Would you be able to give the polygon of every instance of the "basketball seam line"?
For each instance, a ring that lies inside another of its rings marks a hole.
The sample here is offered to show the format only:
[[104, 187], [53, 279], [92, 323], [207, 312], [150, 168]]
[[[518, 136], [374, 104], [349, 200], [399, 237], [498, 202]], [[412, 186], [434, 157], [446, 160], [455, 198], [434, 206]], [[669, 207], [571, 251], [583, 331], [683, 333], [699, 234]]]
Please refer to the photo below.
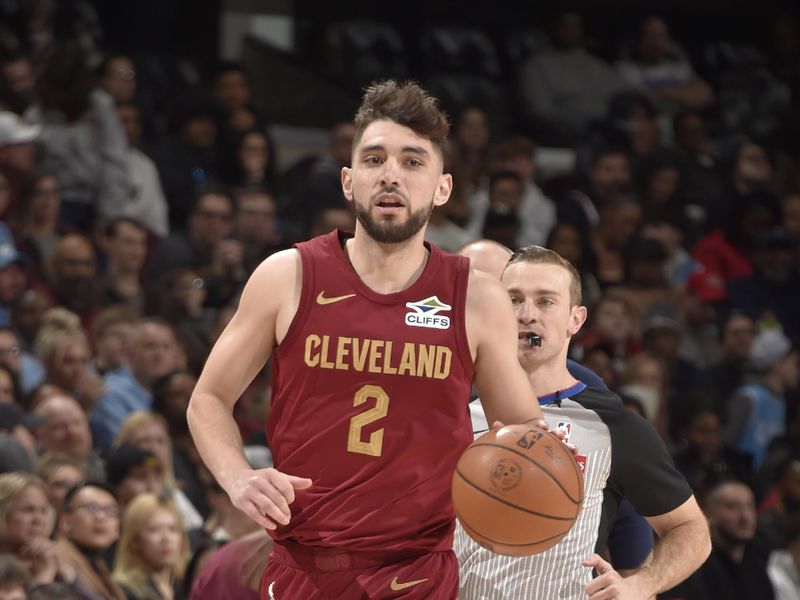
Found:
[[577, 517], [563, 517], [546, 514], [531, 510], [515, 504], [502, 498], [493, 495], [480, 487], [469, 479], [465, 477], [461, 471], [457, 469], [456, 471], [461, 478], [468, 484], [477, 490], [491, 498], [509, 506], [527, 513], [533, 515], [561, 521], [573, 521]]
[[512, 547], [524, 547], [542, 544], [557, 538], [563, 537], [569, 532], [571, 528], [547, 538], [523, 544], [517, 544], [505, 542], [491, 538], [483, 534], [473, 527], [469, 526], [464, 521], [460, 521], [463, 527], [472, 531], [477, 535], [493, 543], [500, 545]]
[[[546, 467], [541, 464], [534, 459], [515, 449], [504, 445], [490, 442], [484, 442], [478, 445], [468, 447], [466, 451], [483, 446], [489, 446], [504, 449], [513, 453], [533, 463], [551, 479], [561, 490], [566, 497], [575, 504], [578, 505], [582, 503], [583, 497], [579, 500], [575, 500], [572, 496], [556, 478], [548, 471]], [[575, 468], [577, 477], [581, 477], [578, 471], [577, 462]], [[562, 443], [559, 439], [558, 443]], [[570, 459], [572, 456], [570, 451], [570, 453]]]

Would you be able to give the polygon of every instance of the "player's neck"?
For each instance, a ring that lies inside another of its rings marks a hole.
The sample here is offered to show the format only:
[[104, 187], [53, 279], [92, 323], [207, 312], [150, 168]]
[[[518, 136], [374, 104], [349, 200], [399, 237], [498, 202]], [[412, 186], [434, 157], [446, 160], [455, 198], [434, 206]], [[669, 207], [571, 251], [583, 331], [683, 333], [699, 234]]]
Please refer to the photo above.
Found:
[[546, 361], [528, 368], [527, 372], [534, 394], [538, 397], [564, 390], [569, 388], [574, 385], [577, 381], [568, 371], [566, 365], [566, 358], [559, 355], [549, 359]]
[[429, 258], [429, 253], [423, 243], [424, 238], [422, 231], [405, 242], [397, 244], [385, 244], [377, 242], [365, 234], [359, 235], [359, 232], [345, 243], [344, 252], [356, 273], [367, 286], [376, 292], [384, 294], [399, 292], [413, 285], [421, 275]]

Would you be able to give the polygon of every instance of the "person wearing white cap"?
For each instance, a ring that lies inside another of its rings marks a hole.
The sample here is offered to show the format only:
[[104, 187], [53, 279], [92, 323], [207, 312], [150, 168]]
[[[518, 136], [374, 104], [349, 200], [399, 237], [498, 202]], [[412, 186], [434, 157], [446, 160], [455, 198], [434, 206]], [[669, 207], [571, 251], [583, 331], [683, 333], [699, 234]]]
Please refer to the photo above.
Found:
[[742, 386], [735, 392], [728, 404], [727, 422], [723, 434], [726, 443], [740, 452], [751, 456], [753, 469], [758, 469], [765, 457], [770, 441], [786, 432], [786, 414], [785, 395], [788, 390], [797, 387], [800, 374], [800, 355], [783, 332], [777, 329], [766, 329], [757, 335], [751, 347], [750, 356], [751, 366], [758, 375], [755, 380]]
[[21, 176], [33, 167], [35, 159], [35, 151], [33, 143], [38, 137], [41, 131], [41, 127], [37, 125], [26, 125], [17, 114], [9, 111], [0, 111], [0, 168], [10, 170], [16, 176]]

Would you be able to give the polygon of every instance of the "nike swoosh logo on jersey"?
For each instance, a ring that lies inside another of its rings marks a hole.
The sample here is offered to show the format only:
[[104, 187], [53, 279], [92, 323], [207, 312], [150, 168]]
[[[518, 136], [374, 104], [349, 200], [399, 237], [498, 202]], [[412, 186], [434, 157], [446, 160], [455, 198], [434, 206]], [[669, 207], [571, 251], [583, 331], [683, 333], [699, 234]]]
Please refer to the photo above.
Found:
[[273, 589], [275, 584], [275, 580], [269, 585], [268, 589], [269, 597], [270, 600], [276, 600], [274, 595], [273, 593]]
[[428, 581], [428, 578], [401, 583], [397, 581], [397, 576], [390, 582], [390, 587], [392, 591], [400, 591], [420, 584]]
[[357, 296], [355, 293], [339, 296], [327, 297], [324, 296], [325, 292], [324, 290], [317, 295], [316, 302], [321, 305], [331, 304], [337, 302]]

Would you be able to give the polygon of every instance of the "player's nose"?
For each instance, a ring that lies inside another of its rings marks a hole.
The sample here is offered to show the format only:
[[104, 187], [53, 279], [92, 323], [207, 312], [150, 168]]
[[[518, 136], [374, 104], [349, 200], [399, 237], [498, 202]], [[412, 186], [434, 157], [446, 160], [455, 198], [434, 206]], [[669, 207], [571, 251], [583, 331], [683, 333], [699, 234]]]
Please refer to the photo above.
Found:
[[388, 186], [397, 185], [399, 182], [400, 170], [400, 166], [397, 160], [390, 156], [383, 164], [383, 169], [381, 175], [381, 182], [383, 186]]

